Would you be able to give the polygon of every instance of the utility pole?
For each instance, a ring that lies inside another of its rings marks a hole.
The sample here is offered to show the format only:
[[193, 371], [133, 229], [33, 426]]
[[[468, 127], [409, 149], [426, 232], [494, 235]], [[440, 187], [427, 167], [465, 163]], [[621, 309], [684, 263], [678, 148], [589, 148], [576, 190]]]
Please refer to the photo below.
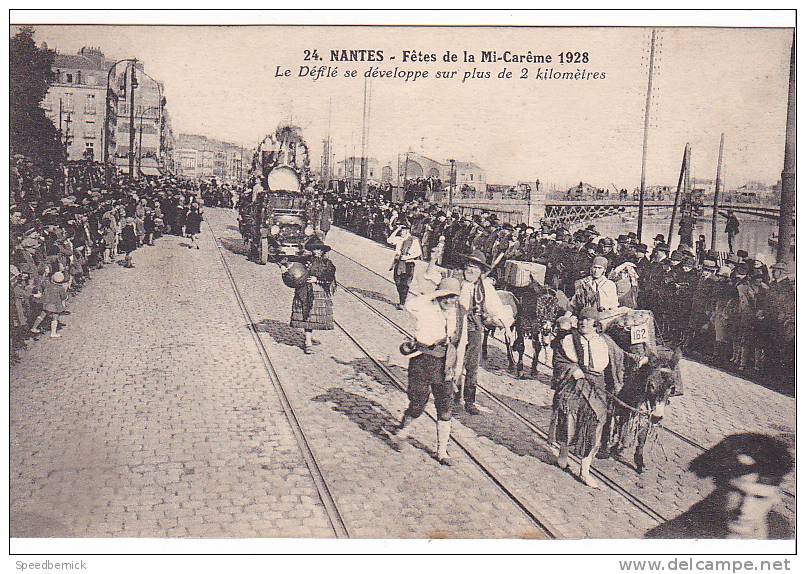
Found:
[[456, 180], [455, 159], [450, 159], [450, 172], [449, 179], [450, 177], [449, 186], [449, 200], [448, 202], [449, 208], [453, 208], [453, 200], [454, 188]]
[[775, 261], [787, 263], [791, 258], [790, 249], [793, 233], [793, 221], [795, 202], [796, 164], [796, 95], [795, 40], [793, 31], [792, 49], [790, 59], [790, 69], [784, 159], [784, 165], [781, 177], [781, 194], [777, 252]]
[[[670, 249], [672, 240], [674, 227], [674, 223], [682, 188], [684, 183], [684, 179], [688, 171], [687, 160], [690, 153], [690, 144], [686, 143], [681, 164], [680, 174], [677, 186], [669, 228], [668, 237], [668, 242]], [[685, 214], [681, 214], [681, 218], [685, 216]]]
[[723, 160], [724, 134], [722, 132], [720, 140], [716, 178], [714, 192], [711, 232], [711, 241], [710, 250], [716, 251], [717, 229], [718, 206], [720, 187], [722, 183], [722, 168]]
[[[642, 153], [642, 162], [639, 197], [639, 206], [637, 234], [639, 243], [642, 242], [643, 216], [644, 205], [645, 187], [646, 166], [650, 112], [652, 86], [654, 69], [656, 31], [654, 28], [651, 34], [650, 55], [647, 90], [646, 94]], [[668, 241], [671, 242], [671, 236]]]
[[135, 158], [134, 149], [135, 138], [134, 127], [135, 103], [136, 73], [136, 58], [132, 60], [130, 86], [131, 93], [130, 91], [129, 130], [129, 178], [133, 180], [135, 176], [134, 167]]
[[367, 149], [368, 97], [368, 80], [365, 76], [364, 86], [363, 103], [362, 126], [361, 155], [360, 178], [360, 187], [362, 199], [365, 199], [367, 195], [367, 162], [366, 153]]

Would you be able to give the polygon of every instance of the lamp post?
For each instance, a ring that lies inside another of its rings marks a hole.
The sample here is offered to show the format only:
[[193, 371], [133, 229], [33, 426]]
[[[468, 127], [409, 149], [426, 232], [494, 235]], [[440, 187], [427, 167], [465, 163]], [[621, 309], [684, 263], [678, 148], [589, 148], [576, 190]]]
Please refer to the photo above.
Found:
[[[103, 162], [104, 160], [106, 174], [108, 179], [108, 166], [109, 156], [108, 145], [109, 123], [110, 107], [111, 91], [110, 87], [111, 77], [113, 71], [119, 63], [125, 62], [136, 63], [136, 58], [126, 58], [116, 61], [109, 69], [107, 75], [107, 80], [105, 102], [104, 127], [103, 138]], [[115, 109], [115, 113], [117, 116], [117, 112]]]
[[[108, 177], [109, 149], [108, 141], [109, 139], [109, 132], [110, 102], [112, 94], [111, 85], [112, 72], [115, 70], [117, 65], [123, 62], [129, 62], [132, 67], [132, 76], [134, 79], [134, 69], [138, 60], [135, 58], [124, 58], [113, 63], [108, 70], [105, 103], [104, 127], [103, 138], [103, 158]], [[133, 146], [134, 114], [133, 110], [134, 102], [134, 90], [137, 84], [133, 84], [132, 88], [130, 101], [132, 109], [130, 112], [130, 159], [133, 159]], [[161, 86], [154, 78], [142, 71], [142, 75], [150, 79], [157, 87], [159, 98], [159, 121], [161, 126], [163, 100]], [[113, 112], [117, 115], [117, 109]], [[128, 74], [128, 66], [126, 72]]]
[[144, 117], [147, 112], [152, 110], [156, 110], [159, 112], [159, 106], [150, 106], [140, 112], [139, 117], [139, 139], [138, 144], [137, 165], [138, 173], [142, 168], [142, 145], [143, 123]]
[[449, 197], [448, 206], [452, 209], [453, 205], [453, 201], [454, 187], [456, 182], [456, 178], [455, 159], [449, 159], [450, 166], [449, 183]]

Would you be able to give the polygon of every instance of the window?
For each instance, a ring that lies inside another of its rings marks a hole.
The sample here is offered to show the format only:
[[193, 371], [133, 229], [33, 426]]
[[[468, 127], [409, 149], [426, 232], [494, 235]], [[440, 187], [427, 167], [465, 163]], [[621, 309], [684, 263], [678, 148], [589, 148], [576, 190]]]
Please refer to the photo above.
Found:
[[96, 112], [95, 94], [87, 94], [86, 98], [85, 107], [85, 114], [95, 114]]
[[84, 132], [84, 138], [96, 138], [96, 125], [94, 119], [87, 119], [85, 123]]
[[470, 175], [469, 173], [470, 179], [470, 181], [473, 181], [474, 177], [475, 176], [471, 173]]
[[61, 99], [62, 105], [62, 111], [67, 112], [73, 112], [73, 93], [65, 93]]
[[77, 84], [81, 84], [82, 82], [81, 70], [77, 71], [77, 77], [76, 82]]
[[67, 73], [66, 76], [66, 83], [72, 83], [73, 81], [73, 74], [69, 73]]

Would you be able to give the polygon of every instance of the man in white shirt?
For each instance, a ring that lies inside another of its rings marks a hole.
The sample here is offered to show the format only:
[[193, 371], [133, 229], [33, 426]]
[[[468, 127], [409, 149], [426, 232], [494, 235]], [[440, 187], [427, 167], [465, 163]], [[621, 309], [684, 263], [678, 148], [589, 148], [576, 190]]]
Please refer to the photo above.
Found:
[[387, 239], [387, 243], [395, 246], [395, 255], [392, 270], [399, 297], [399, 304], [395, 306], [399, 311], [405, 305], [411, 282], [414, 276], [415, 266], [415, 261], [422, 256], [422, 249], [419, 239], [411, 234], [409, 224], [399, 224]]
[[608, 279], [605, 274], [609, 262], [604, 256], [598, 256], [593, 259], [590, 275], [575, 282], [575, 293], [570, 304], [570, 311], [576, 316], [583, 308], [592, 307], [598, 312], [615, 310], [619, 307], [617, 288], [614, 282]]
[[459, 325], [458, 304], [460, 281], [453, 278], [443, 278], [436, 290], [428, 294], [412, 298], [406, 305], [406, 310], [412, 313], [416, 321], [415, 340], [404, 342], [400, 351], [409, 356], [408, 381], [407, 393], [409, 404], [396, 431], [398, 441], [406, 438], [410, 423], [422, 414], [432, 392], [437, 413], [437, 460], [444, 465], [451, 465], [452, 461], [447, 451], [450, 434], [454, 392], [461, 371], [457, 351]]

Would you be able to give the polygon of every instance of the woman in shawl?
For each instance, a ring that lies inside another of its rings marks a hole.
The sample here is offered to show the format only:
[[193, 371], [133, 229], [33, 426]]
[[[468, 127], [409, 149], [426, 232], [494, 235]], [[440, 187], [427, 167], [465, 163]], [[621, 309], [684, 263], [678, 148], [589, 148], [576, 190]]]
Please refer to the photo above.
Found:
[[593, 488], [598, 488], [598, 483], [590, 474], [591, 463], [602, 442], [602, 434], [607, 418], [608, 396], [617, 394], [624, 384], [625, 372], [629, 372], [642, 365], [647, 359], [625, 352], [608, 336], [598, 332], [599, 312], [588, 306], [579, 312], [578, 327], [558, 340], [554, 357], [554, 377], [553, 386], [556, 390], [553, 402], [552, 417], [549, 430], [550, 440], [559, 442], [560, 450], [557, 465], [564, 470], [568, 465], [568, 457], [571, 446], [581, 459], [580, 478], [585, 484]]
[[311, 355], [313, 344], [319, 344], [312, 337], [312, 330], [333, 330], [334, 326], [333, 317], [333, 310], [331, 297], [336, 287], [335, 266], [325, 255], [331, 248], [322, 242], [318, 237], [314, 237], [305, 247], [313, 254], [305, 261], [308, 272], [308, 277], [305, 282], [295, 290], [292, 306], [290, 326], [304, 330], [305, 338], [304, 352]]

